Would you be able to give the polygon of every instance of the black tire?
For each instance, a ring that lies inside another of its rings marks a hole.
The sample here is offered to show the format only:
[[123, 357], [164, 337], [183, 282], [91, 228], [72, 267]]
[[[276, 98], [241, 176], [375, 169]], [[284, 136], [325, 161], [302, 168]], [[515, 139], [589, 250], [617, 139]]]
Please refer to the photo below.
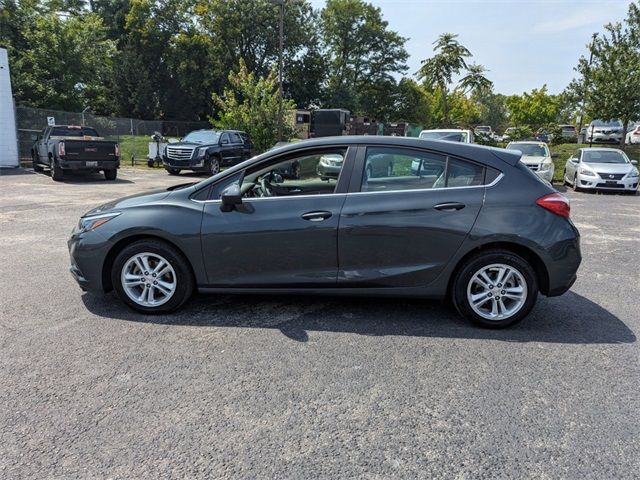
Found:
[[578, 183], [577, 174], [574, 174], [573, 183], [572, 187], [575, 192], [579, 192], [580, 190], [580, 186], [579, 188]]
[[35, 172], [41, 172], [43, 171], [43, 167], [39, 164], [39, 158], [37, 152], [33, 151], [35, 152], [32, 152], [32, 167]]
[[[145, 314], [159, 314], [171, 312], [179, 308], [192, 296], [195, 286], [193, 274], [186, 258], [176, 249], [170, 245], [160, 240], [150, 239], [145, 239], [133, 243], [124, 248], [116, 257], [112, 267], [111, 278], [114, 289], [122, 301], [132, 309]], [[166, 259], [173, 268], [176, 275], [176, 289], [170, 299], [164, 304], [154, 307], [144, 306], [137, 303], [128, 296], [123, 287], [120, 279], [122, 270], [128, 260], [132, 257], [143, 252], [155, 253]]]
[[209, 158], [208, 157], [205, 161], [205, 165], [206, 163], [208, 173], [212, 176], [215, 175], [220, 172], [220, 158], [217, 156], [213, 156]]
[[568, 186], [568, 183], [566, 179], [566, 169], [564, 169], [563, 172], [563, 186]]
[[[497, 249], [484, 251], [477, 254], [468, 259], [458, 269], [451, 288], [451, 299], [455, 307], [460, 314], [480, 326], [490, 328], [505, 328], [518, 322], [528, 315], [537, 300], [538, 290], [538, 280], [534, 269], [525, 259], [509, 251]], [[490, 320], [478, 314], [472, 307], [467, 295], [467, 290], [472, 279], [476, 273], [484, 267], [494, 264], [500, 264], [509, 266], [517, 270], [523, 276], [527, 289], [527, 294], [523, 304], [513, 315], [499, 320]]]
[[104, 175], [106, 180], [112, 181], [116, 179], [117, 177], [117, 169], [110, 169], [108, 170], [104, 170]]
[[166, 171], [171, 175], [179, 175], [180, 173], [180, 169], [169, 168], [165, 168]]
[[63, 169], [59, 166], [58, 162], [57, 162], [54, 157], [51, 161], [51, 176], [52, 180], [56, 181], [60, 181], [64, 178], [64, 173]]

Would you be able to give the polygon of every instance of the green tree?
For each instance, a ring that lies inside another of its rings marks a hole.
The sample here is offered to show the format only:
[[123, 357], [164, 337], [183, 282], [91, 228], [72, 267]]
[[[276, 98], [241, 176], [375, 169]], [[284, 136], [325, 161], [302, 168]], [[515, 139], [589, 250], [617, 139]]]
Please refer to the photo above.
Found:
[[525, 92], [521, 95], [514, 95], [507, 97], [506, 103], [509, 114], [509, 119], [513, 126], [519, 126], [528, 125], [533, 128], [538, 128], [557, 121], [559, 110], [559, 103], [557, 97], [548, 94], [546, 85], [539, 89], [534, 89], [530, 92]]
[[328, 0], [321, 13], [323, 42], [327, 51], [328, 59], [328, 76], [326, 98], [326, 106], [346, 108], [356, 113], [369, 114], [382, 114], [389, 111], [392, 100], [391, 95], [385, 95], [384, 90], [395, 86], [394, 74], [405, 72], [408, 55], [404, 47], [406, 39], [388, 28], [388, 22], [384, 20], [380, 9], [361, 0]]
[[106, 29], [97, 15], [82, 9], [70, 8], [68, 15], [59, 15], [60, 5], [53, 4], [54, 10], [47, 4], [29, 0], [18, 2], [4, 2], [0, 17], [0, 43], [8, 48], [14, 94], [18, 102], [36, 107], [71, 110], [81, 110], [88, 106], [97, 114], [110, 110], [107, 86], [112, 70], [112, 60], [115, 53], [115, 43], [106, 38]]
[[422, 65], [417, 73], [417, 78], [423, 82], [424, 86], [435, 93], [439, 100], [442, 114], [442, 124], [450, 126], [461, 118], [454, 119], [450, 113], [449, 90], [455, 76], [466, 70], [467, 75], [463, 77], [458, 86], [459, 91], [475, 91], [479, 89], [490, 89], [492, 84], [483, 74], [487, 71], [480, 65], [467, 65], [466, 59], [472, 56], [470, 51], [457, 40], [457, 35], [450, 33], [442, 33], [434, 43], [435, 55], [422, 61]]
[[[221, 96], [213, 92], [212, 98], [219, 110], [216, 118], [211, 118], [212, 124], [219, 128], [243, 130], [247, 132], [251, 137], [257, 151], [262, 152], [272, 147], [278, 140], [277, 136], [278, 124], [278, 88], [277, 75], [274, 68], [266, 77], [259, 77], [249, 71], [244, 61], [240, 60], [239, 71], [228, 74], [229, 85]], [[283, 103], [283, 118], [291, 118], [296, 107], [293, 101], [285, 99]], [[283, 138], [288, 140], [294, 136], [295, 130], [291, 124], [285, 121], [283, 131]]]
[[[588, 112], [595, 118], [607, 120], [621, 119], [626, 133], [630, 121], [640, 118], [640, 4], [633, 2], [629, 6], [627, 17], [623, 23], [607, 24], [603, 35], [598, 36], [592, 44], [593, 62], [590, 67], [584, 56], [580, 59], [577, 70], [582, 76]], [[624, 134], [620, 146], [624, 147]]]
[[421, 125], [426, 126], [432, 125], [431, 99], [428, 93], [418, 84], [413, 79], [407, 78], [402, 78], [398, 84], [394, 97], [393, 112], [394, 120], [400, 121], [404, 121]]

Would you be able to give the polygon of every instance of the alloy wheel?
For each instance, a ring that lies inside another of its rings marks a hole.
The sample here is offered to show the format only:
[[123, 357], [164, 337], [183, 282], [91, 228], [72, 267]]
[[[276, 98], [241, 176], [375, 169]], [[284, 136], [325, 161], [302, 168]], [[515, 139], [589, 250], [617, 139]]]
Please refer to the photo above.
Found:
[[169, 301], [176, 291], [177, 283], [175, 269], [163, 256], [149, 252], [143, 252], [135, 255], [125, 262], [121, 272], [121, 284], [124, 291], [129, 298], [138, 305], [146, 307], [156, 307], [164, 304]]
[[527, 299], [527, 284], [522, 273], [511, 265], [503, 264], [491, 264], [481, 268], [472, 276], [467, 286], [467, 300], [475, 313], [488, 320], [502, 320], [512, 317], [523, 307]]
[[209, 164], [209, 171], [211, 175], [216, 175], [220, 170], [220, 165], [219, 160], [215, 157], [214, 157], [210, 159]]

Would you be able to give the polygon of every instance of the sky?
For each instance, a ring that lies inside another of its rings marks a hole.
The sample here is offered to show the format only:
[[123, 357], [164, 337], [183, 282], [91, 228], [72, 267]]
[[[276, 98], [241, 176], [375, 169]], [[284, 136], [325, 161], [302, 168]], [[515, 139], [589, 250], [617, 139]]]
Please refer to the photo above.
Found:
[[[433, 55], [432, 44], [440, 33], [449, 32], [459, 34], [458, 40], [472, 52], [474, 63], [479, 63], [489, 70], [487, 77], [494, 82], [494, 91], [508, 95], [518, 94], [546, 84], [550, 93], [560, 93], [575, 76], [574, 68], [581, 55], [588, 56], [587, 46], [593, 33], [603, 31], [604, 24], [622, 21], [626, 16], [630, 0], [395, 0], [367, 0], [381, 9], [384, 19], [389, 22], [389, 28], [408, 38], [406, 48], [410, 56], [408, 74], [412, 75], [420, 68], [420, 61]], [[323, 8], [325, 0], [310, 0], [315, 8]]]

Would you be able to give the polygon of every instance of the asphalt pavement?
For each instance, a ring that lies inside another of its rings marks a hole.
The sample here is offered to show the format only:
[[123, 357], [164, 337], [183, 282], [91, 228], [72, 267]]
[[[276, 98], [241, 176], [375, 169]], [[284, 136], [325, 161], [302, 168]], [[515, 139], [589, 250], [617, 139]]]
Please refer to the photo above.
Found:
[[511, 329], [496, 331], [474, 328], [442, 302], [371, 299], [198, 295], [177, 314], [147, 317], [130, 311], [113, 295], [83, 294], [68, 273], [67, 239], [80, 214], [110, 199], [199, 177], [169, 177], [164, 171], [124, 170], [116, 182], [106, 182], [101, 175], [71, 177], [60, 183], [28, 170], [0, 171], [0, 478], [182, 478], [186, 477], [287, 478], [638, 478], [640, 467], [640, 304], [640, 196], [602, 195], [568, 192], [575, 222], [581, 232], [584, 259], [576, 284], [564, 297], [540, 298], [530, 317]]

